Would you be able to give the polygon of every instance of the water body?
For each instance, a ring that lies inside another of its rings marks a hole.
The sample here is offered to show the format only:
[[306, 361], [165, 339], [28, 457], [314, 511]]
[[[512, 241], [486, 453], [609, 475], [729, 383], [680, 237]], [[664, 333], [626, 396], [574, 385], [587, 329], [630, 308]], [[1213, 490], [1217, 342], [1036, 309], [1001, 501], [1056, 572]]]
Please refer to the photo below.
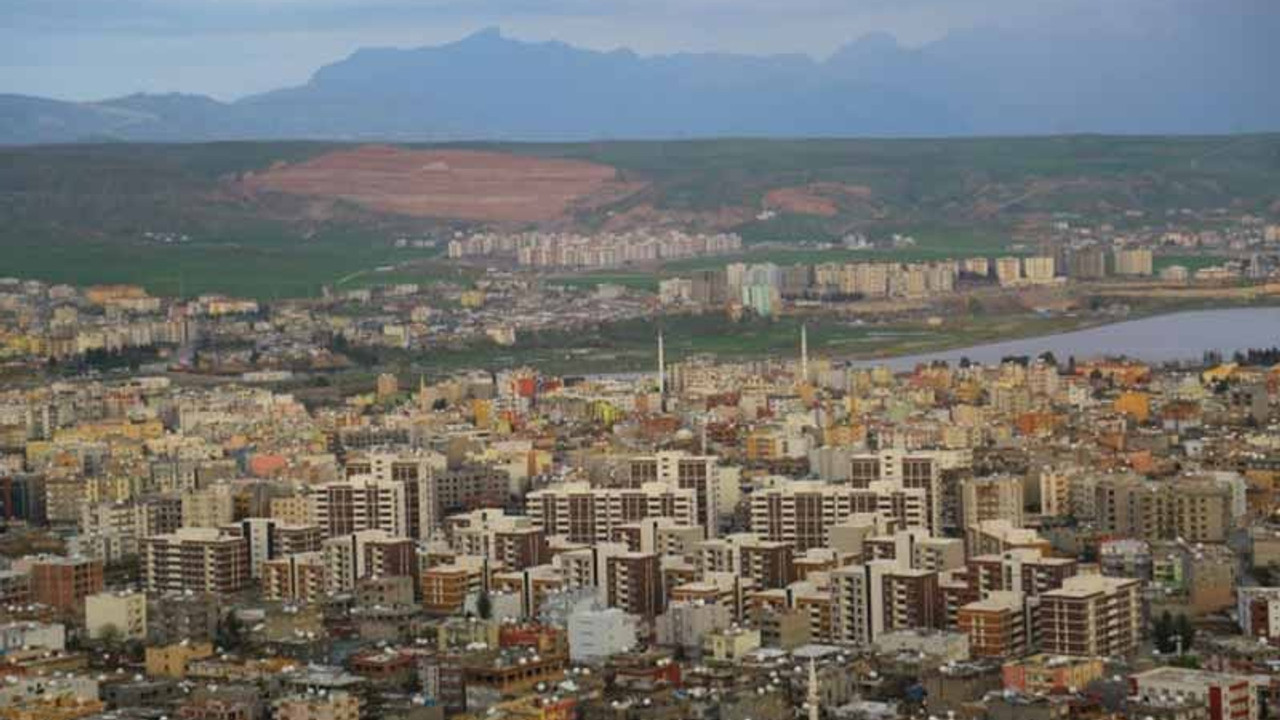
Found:
[[1067, 333], [986, 344], [952, 350], [851, 363], [856, 366], [884, 365], [897, 370], [909, 370], [917, 365], [941, 360], [954, 364], [964, 357], [985, 364], [997, 363], [1006, 356], [1036, 356], [1047, 351], [1053, 353], [1061, 362], [1074, 355], [1078, 360], [1107, 356], [1125, 356], [1155, 363], [1201, 359], [1206, 351], [1216, 351], [1228, 356], [1238, 350], [1280, 346], [1280, 308], [1238, 308], [1221, 310], [1190, 311], [1123, 322]]

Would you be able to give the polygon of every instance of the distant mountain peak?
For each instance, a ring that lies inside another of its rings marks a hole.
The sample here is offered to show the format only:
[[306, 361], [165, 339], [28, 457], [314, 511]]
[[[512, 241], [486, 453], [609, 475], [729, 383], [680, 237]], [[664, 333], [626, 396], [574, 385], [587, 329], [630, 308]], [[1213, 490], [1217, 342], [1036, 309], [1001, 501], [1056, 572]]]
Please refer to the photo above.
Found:
[[511, 40], [504, 36], [499, 26], [488, 26], [474, 32], [466, 36], [454, 43], [454, 45], [477, 45], [498, 42], [507, 42]]

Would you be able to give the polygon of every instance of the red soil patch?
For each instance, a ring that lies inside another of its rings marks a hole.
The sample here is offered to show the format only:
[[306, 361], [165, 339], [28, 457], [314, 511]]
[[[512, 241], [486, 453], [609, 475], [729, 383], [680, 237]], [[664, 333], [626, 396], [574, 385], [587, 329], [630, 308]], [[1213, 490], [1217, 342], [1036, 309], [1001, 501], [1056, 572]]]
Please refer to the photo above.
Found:
[[458, 150], [412, 150], [383, 146], [369, 146], [332, 152], [295, 165], [276, 164], [266, 171], [244, 177], [242, 187], [249, 191], [267, 191], [353, 203], [372, 210], [421, 217], [433, 217], [496, 222], [538, 222], [556, 219], [575, 207], [585, 207], [626, 196], [641, 189], [644, 184], [621, 182], [613, 167], [580, 161], [536, 158], [493, 152]]
[[864, 186], [847, 185], [836, 183], [814, 183], [806, 186], [774, 189], [767, 193], [764, 199], [764, 207], [788, 213], [832, 217], [838, 214], [843, 203], [854, 201], [865, 201], [871, 197], [871, 190]]

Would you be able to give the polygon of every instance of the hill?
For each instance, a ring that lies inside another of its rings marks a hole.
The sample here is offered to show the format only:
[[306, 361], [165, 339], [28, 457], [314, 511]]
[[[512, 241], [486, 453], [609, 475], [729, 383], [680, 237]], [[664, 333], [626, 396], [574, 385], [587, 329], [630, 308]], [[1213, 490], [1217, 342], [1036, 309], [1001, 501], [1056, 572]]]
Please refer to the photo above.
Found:
[[599, 52], [554, 42], [532, 43], [509, 39], [493, 28], [442, 46], [409, 49], [369, 48], [317, 70], [307, 83], [225, 103], [193, 95], [139, 95], [78, 104], [19, 96], [0, 96], [0, 144], [56, 143], [106, 140], [155, 141], [302, 138], [372, 141], [666, 139], [709, 137], [888, 137], [1042, 135], [1058, 133], [1231, 133], [1280, 129], [1280, 96], [1271, 91], [1271, 68], [1280, 63], [1273, 38], [1280, 27], [1216, 27], [1212, 22], [1157, 30], [1114, 29], [1085, 35], [1047, 27], [1032, 33], [996, 27], [957, 31], [922, 47], [906, 48], [885, 34], [862, 37], [823, 61], [802, 55], [753, 56], [721, 54], [642, 56], [626, 50]]
[[426, 253], [394, 247], [397, 236], [436, 238], [473, 227], [615, 229], [664, 226], [740, 232], [748, 241], [832, 240], [851, 230], [879, 233], [930, 228], [941, 237], [1004, 236], [1018, 224], [1062, 212], [1120, 224], [1158, 220], [1169, 210], [1223, 210], [1275, 218], [1280, 212], [1280, 134], [1219, 137], [1064, 137], [936, 140], [722, 140], [714, 141], [370, 146], [313, 142], [176, 144], [111, 144], [0, 148], [0, 249], [5, 253], [4, 273], [76, 282], [139, 281], [161, 292], [220, 290], [250, 295], [315, 294], [321, 285], [368, 268], [423, 258]]

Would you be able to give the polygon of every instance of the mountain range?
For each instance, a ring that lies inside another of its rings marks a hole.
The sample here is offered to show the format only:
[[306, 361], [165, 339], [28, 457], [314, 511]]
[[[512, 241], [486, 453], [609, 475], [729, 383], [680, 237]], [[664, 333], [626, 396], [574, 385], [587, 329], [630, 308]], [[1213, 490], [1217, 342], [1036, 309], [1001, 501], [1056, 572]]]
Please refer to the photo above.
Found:
[[1221, 36], [1186, 27], [1158, 33], [1027, 31], [986, 28], [958, 31], [918, 48], [903, 47], [890, 35], [868, 34], [821, 61], [804, 55], [680, 54], [645, 57], [627, 50], [600, 52], [554, 42], [524, 43], [491, 28], [446, 45], [413, 49], [364, 49], [316, 71], [307, 84], [224, 102], [192, 94], [134, 95], [95, 102], [71, 102], [19, 95], [0, 95], [0, 145], [117, 141], [174, 142], [280, 138], [395, 141], [661, 139], [708, 137], [868, 137], [1037, 135], [1071, 133], [1156, 134], [1212, 134], [1280, 130], [1280, 95], [1272, 87], [1277, 51], [1268, 32], [1241, 32], [1229, 52], [1222, 52]]

